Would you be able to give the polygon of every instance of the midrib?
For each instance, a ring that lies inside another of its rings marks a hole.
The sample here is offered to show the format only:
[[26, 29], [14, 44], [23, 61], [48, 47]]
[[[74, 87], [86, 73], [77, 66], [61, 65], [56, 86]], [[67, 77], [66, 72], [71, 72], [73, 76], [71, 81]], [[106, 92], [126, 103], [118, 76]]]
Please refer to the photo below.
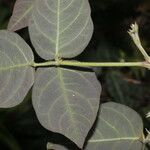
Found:
[[66, 89], [63, 78], [63, 73], [61, 69], [60, 68], [58, 69], [60, 81], [60, 86], [63, 92], [64, 100], [66, 108], [67, 107], [70, 119], [71, 119], [71, 124], [75, 127], [73, 128], [77, 131], [75, 133], [77, 134], [76, 137], [78, 136], [78, 133], [80, 133], [78, 130], [77, 126], [76, 128], [76, 123], [74, 118], [72, 110], [70, 106], [68, 96], [66, 90]]
[[132, 141], [139, 140], [139, 137], [119, 137], [121, 138], [117, 138], [103, 139], [94, 139], [96, 140], [92, 139], [94, 140], [89, 140], [90, 143], [94, 143], [107, 142], [111, 142], [125, 140], [131, 140]]
[[56, 42], [56, 50], [55, 59], [58, 59], [59, 57], [59, 53], [58, 55], [59, 49], [59, 39], [60, 25], [60, 0], [58, 0], [57, 7], [57, 29]]
[[31, 66], [31, 64], [29, 63], [27, 64], [20, 64], [6, 67], [2, 67], [2, 69], [0, 66], [0, 72], [3, 71], [7, 71], [7, 70], [19, 68], [24, 67]]

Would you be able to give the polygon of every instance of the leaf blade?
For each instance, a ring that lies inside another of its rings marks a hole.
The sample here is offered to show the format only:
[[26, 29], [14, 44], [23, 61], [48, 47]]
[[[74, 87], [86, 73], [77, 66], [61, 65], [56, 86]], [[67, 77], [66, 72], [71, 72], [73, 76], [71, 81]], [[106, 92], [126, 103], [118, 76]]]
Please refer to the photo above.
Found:
[[60, 57], [61, 58], [71, 58], [76, 56], [82, 52], [90, 41], [93, 31], [93, 24], [90, 16], [91, 12], [88, 0], [68, 0], [63, 3], [63, 1], [62, 0], [58, 0], [54, 1], [45, 0], [43, 1], [38, 1], [35, 6], [33, 12], [32, 18], [33, 22], [29, 27], [29, 31], [32, 43], [34, 46], [38, 54], [43, 58], [47, 60], [56, 58]]
[[13, 13], [8, 24], [8, 30], [13, 31], [15, 31], [23, 28], [29, 25], [30, 16], [31, 16], [34, 3], [37, 0], [17, 0], [14, 7]]
[[68, 149], [64, 146], [56, 144], [50, 143], [48, 143], [47, 146], [47, 150], [53, 150], [51, 149], [62, 150], [66, 150]]
[[[124, 150], [122, 149], [129, 150], [135, 150], [133, 149], [141, 150], [142, 144], [140, 141], [142, 139], [143, 133], [143, 124], [141, 119], [137, 114], [137, 113], [128, 107], [127, 107], [123, 105], [110, 102], [108, 103], [102, 104], [101, 109], [101, 110], [96, 128], [95, 132], [91, 138], [88, 142], [87, 147], [84, 149], [89, 150], [89, 149], [98, 150], [100, 149], [105, 150], [109, 149], [111, 150], [115, 149], [116, 150]], [[122, 145], [126, 145], [125, 147]]]
[[34, 71], [33, 69], [29, 64], [33, 63], [34, 58], [32, 52], [30, 48], [24, 41], [21, 37], [14, 33], [7, 31], [2, 30], [1, 32], [0, 30], [0, 107], [3, 108], [13, 107], [17, 105], [23, 101], [23, 99], [31, 87], [33, 83], [34, 79]]
[[87, 134], [92, 126], [95, 120], [96, 115], [99, 107], [99, 100], [101, 88], [96, 78], [94, 73], [77, 71], [59, 68], [53, 68], [49, 69], [42, 69], [38, 70], [37, 75], [33, 89], [33, 97], [32, 95], [33, 105], [35, 110], [38, 118], [41, 124], [46, 128], [51, 131], [63, 134], [74, 142], [80, 147], [82, 147]]

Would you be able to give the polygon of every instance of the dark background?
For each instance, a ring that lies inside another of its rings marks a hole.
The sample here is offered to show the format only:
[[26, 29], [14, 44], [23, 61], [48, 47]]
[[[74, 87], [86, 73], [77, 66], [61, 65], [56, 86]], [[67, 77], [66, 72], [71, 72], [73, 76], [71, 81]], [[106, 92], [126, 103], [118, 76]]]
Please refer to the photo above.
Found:
[[[86, 49], [77, 59], [84, 61], [93, 61], [97, 62], [108, 61], [139, 61], [144, 59], [133, 43], [127, 32], [129, 28], [131, 23], [138, 22], [140, 29], [140, 35], [142, 43], [146, 50], [150, 55], [150, 0], [89, 0], [92, 8], [92, 16], [95, 28], [94, 34], [92, 39], [89, 45]], [[39, 123], [36, 117], [33, 109], [31, 103], [31, 93], [30, 91], [22, 104], [14, 108], [10, 109], [0, 109], [0, 150], [46, 150], [46, 144], [48, 141], [59, 142], [65, 141], [66, 145], [69, 141], [62, 136], [57, 135], [50, 132], [44, 129]], [[148, 119], [145, 119], [145, 115], [150, 109], [150, 71], [145, 69], [137, 68], [93, 68], [96, 72], [98, 77], [102, 84], [103, 90], [101, 97], [101, 103], [110, 101], [114, 101], [129, 106], [135, 110], [143, 117], [145, 129], [146, 128], [150, 129]], [[9, 18], [12, 12], [15, 0], [0, 0], [0, 29], [6, 29]], [[30, 44], [27, 28], [17, 32]], [[40, 62], [41, 60], [36, 54], [35, 61]], [[73, 149], [72, 144], [70, 149]]]

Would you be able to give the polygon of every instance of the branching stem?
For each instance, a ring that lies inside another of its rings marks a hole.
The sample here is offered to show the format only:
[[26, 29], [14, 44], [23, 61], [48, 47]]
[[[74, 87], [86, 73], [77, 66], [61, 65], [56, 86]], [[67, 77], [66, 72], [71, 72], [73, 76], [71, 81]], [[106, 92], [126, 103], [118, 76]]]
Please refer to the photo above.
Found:
[[128, 33], [129, 33], [137, 47], [144, 57], [145, 59], [145, 61], [141, 62], [84, 62], [72, 61], [62, 60], [57, 58], [57, 59], [54, 60], [56, 61], [50, 61], [42, 63], [34, 63], [30, 66], [36, 67], [53, 66], [66, 66], [83, 67], [141, 67], [145, 68], [150, 69], [150, 57], [145, 50], [142, 45], [139, 37], [139, 29], [137, 24], [136, 23], [131, 25], [131, 28]]

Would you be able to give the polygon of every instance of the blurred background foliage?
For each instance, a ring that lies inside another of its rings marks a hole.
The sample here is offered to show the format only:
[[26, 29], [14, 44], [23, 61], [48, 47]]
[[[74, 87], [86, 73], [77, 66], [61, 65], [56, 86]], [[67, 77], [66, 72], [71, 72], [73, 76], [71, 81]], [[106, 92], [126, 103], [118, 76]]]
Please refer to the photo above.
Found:
[[[91, 41], [89, 45], [83, 53], [75, 59], [83, 61], [93, 61], [97, 62], [112, 61], [138, 61], [143, 59], [141, 55], [133, 43], [127, 32], [129, 28], [131, 23], [138, 22], [140, 29], [140, 36], [143, 44], [149, 54], [150, 54], [150, 0], [89, 0], [92, 8], [92, 16], [95, 28], [95, 30]], [[57, 135], [46, 130], [41, 126], [36, 118], [34, 111], [31, 104], [31, 91], [26, 97], [24, 101], [21, 105], [11, 109], [0, 109], [0, 150], [42, 150], [46, 149], [46, 145], [48, 141], [59, 142], [63, 141], [71, 146], [71, 149], [73, 149], [71, 142], [62, 136]], [[127, 105], [136, 110], [142, 117], [144, 121], [145, 128], [150, 129], [150, 124], [149, 120], [145, 118], [145, 114], [150, 110], [150, 71], [145, 69], [137, 68], [97, 68], [93, 68], [102, 84], [103, 90], [101, 98], [101, 102], [113, 101]], [[0, 29], [6, 29], [9, 18], [11, 15], [15, 1], [16, 0], [0, 0]], [[27, 28], [17, 32], [31, 45], [29, 38]], [[35, 52], [35, 61], [37, 62], [42, 61]]]

